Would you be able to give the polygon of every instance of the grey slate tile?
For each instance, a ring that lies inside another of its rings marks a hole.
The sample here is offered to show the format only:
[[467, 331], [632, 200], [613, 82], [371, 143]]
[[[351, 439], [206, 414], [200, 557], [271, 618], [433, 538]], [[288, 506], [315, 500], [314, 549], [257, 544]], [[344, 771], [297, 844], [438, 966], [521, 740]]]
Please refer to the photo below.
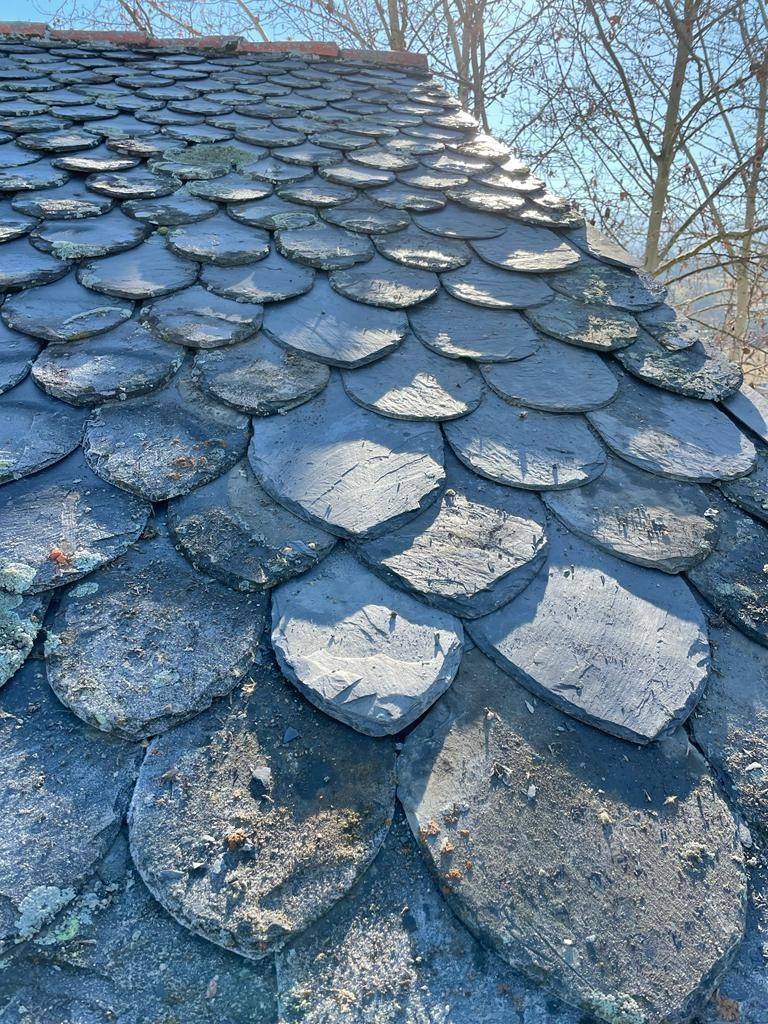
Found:
[[258, 332], [262, 322], [263, 307], [259, 304], [223, 298], [198, 284], [143, 306], [139, 313], [139, 320], [156, 336], [168, 342], [196, 349], [212, 349], [244, 341]]
[[39, 472], [62, 459], [78, 446], [82, 437], [86, 414], [46, 395], [28, 377], [0, 396], [0, 484]]
[[58, 342], [71, 342], [105, 332], [129, 319], [133, 311], [132, 304], [120, 299], [108, 299], [80, 285], [72, 274], [55, 282], [10, 295], [3, 305], [0, 314], [8, 327], [47, 341]]
[[519, 313], [509, 310], [492, 310], [471, 306], [451, 296], [441, 289], [434, 298], [409, 310], [408, 316], [413, 331], [427, 347], [440, 354], [454, 359], [465, 358], [488, 362], [503, 362], [523, 359], [535, 352], [542, 338]]

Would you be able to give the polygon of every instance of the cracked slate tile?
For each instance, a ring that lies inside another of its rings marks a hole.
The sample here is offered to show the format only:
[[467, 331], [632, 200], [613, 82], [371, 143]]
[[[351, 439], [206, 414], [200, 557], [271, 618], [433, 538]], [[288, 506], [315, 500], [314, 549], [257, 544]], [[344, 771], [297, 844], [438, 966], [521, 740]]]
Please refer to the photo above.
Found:
[[651, 309], [664, 301], [666, 289], [643, 272], [631, 271], [591, 261], [550, 279], [552, 287], [565, 296], [584, 303], [614, 307], [630, 312], [639, 312]]
[[665, 303], [651, 309], [638, 313], [637, 318], [642, 327], [655, 338], [663, 347], [672, 351], [677, 351], [687, 349], [704, 337], [706, 333], [703, 328]]
[[695, 341], [693, 345], [679, 351], [670, 351], [647, 332], [641, 330], [636, 340], [631, 346], [616, 353], [616, 358], [628, 372], [646, 382], [669, 391], [689, 397], [713, 401], [720, 401], [736, 393], [743, 382], [743, 372], [710, 342]]

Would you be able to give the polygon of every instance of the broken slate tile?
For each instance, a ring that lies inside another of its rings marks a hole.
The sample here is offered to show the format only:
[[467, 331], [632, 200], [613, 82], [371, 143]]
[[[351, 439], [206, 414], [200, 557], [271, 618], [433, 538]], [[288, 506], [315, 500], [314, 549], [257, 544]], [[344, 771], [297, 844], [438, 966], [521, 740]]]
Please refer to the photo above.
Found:
[[326, 270], [337, 270], [351, 267], [357, 263], [366, 261], [372, 258], [375, 251], [369, 240], [365, 237], [324, 224], [317, 224], [312, 226], [295, 229], [290, 228], [278, 230], [275, 236], [276, 247], [282, 255], [304, 265]]
[[41, 628], [49, 600], [48, 595], [35, 595], [23, 597], [19, 594], [0, 592], [0, 686], [2, 686], [21, 668], [31, 651], [36, 638]]
[[262, 967], [210, 944], [180, 925], [153, 899], [129, 859], [126, 837], [122, 831], [81, 894], [27, 947], [0, 979], [0, 1011], [8, 1024], [25, 1024], [31, 1020], [73, 1022], [86, 1014], [89, 1024], [140, 1024], [177, 1019], [187, 1024], [209, 1024], [213, 1011], [219, 1024], [271, 1024], [276, 1018], [274, 966], [269, 960]]
[[222, 213], [211, 218], [182, 225], [171, 230], [168, 235], [168, 247], [180, 257], [221, 266], [235, 266], [252, 263], [265, 257], [269, 252], [269, 238], [265, 232], [237, 223]]
[[578, 1024], [578, 1011], [561, 1006], [507, 966], [472, 937], [449, 910], [429, 873], [399, 809], [381, 850], [354, 890], [276, 956], [281, 1019], [288, 1024], [325, 1024], [342, 1014], [347, 1024], [366, 1024], [372, 1020], [385, 1022], [450, 1020], [456, 1024], [535, 1024]]
[[3, 257], [0, 261], [0, 293], [32, 287], [57, 280], [67, 274], [72, 264], [68, 260], [64, 260], [40, 251], [31, 245], [26, 238], [20, 238], [3, 244], [0, 253]]
[[519, 594], [542, 568], [547, 557], [546, 513], [538, 497], [484, 480], [465, 468], [447, 452], [445, 488], [440, 497], [418, 516], [379, 537], [356, 544], [355, 551], [375, 573], [393, 585], [412, 592], [434, 606], [463, 618], [476, 618], [494, 611]]
[[139, 313], [139, 320], [156, 335], [166, 341], [196, 349], [207, 349], [234, 344], [245, 340], [257, 332], [261, 325], [263, 310], [261, 305], [224, 298], [209, 291], [198, 284], [144, 306]]
[[587, 414], [587, 418], [609, 448], [624, 459], [647, 471], [672, 478], [702, 482], [732, 479], [745, 475], [754, 467], [756, 457], [755, 448], [746, 436], [713, 404], [668, 393], [625, 376], [621, 383], [618, 395], [609, 407]]
[[[468, 626], [476, 645], [531, 692], [578, 719], [624, 739], [643, 744], [673, 731], [691, 712], [703, 690], [710, 665], [706, 623], [694, 595], [681, 578], [668, 576], [624, 562], [571, 535], [559, 525], [550, 525], [548, 567], [511, 603]], [[548, 644], [548, 638], [557, 635], [557, 645]]]
[[8, 853], [0, 862], [0, 889], [2, 908], [0, 919], [0, 948], [5, 950], [32, 937], [76, 897], [109, 848], [120, 827], [143, 751], [138, 745], [94, 731], [76, 719], [58, 701], [46, 683], [42, 662], [30, 658], [0, 693], [0, 733], [0, 774], [4, 796], [1, 844]]
[[589, 261], [578, 267], [551, 278], [552, 287], [563, 295], [579, 302], [614, 307], [631, 312], [638, 312], [650, 309], [664, 301], [666, 288], [642, 272], [625, 270], [593, 261]]
[[266, 308], [263, 331], [272, 339], [288, 349], [332, 365], [352, 368], [369, 363], [395, 350], [408, 332], [408, 321], [401, 311], [365, 307], [345, 297], [330, 287], [326, 278], [318, 278], [310, 292], [291, 301]]
[[682, 350], [671, 351], [662, 345], [646, 331], [641, 330], [636, 340], [631, 346], [616, 353], [616, 357], [625, 369], [638, 378], [663, 389], [690, 397], [713, 401], [719, 401], [736, 393], [743, 382], [743, 374], [739, 367], [729, 361], [722, 351], [710, 342], [697, 341], [691, 346]]
[[[350, 890], [375, 856], [388, 831], [394, 806], [394, 751], [390, 742], [366, 738], [314, 710], [282, 679], [267, 654], [245, 683], [229, 700], [152, 742], [136, 788], [130, 819], [131, 855], [146, 885], [167, 911], [192, 931], [254, 960], [302, 932]], [[238, 900], [231, 900], [232, 884], [237, 886]]]
[[132, 313], [132, 304], [120, 299], [108, 299], [80, 285], [72, 274], [58, 281], [26, 290], [8, 297], [2, 308], [2, 319], [10, 327], [35, 337], [54, 342], [71, 342], [107, 331], [130, 318]]
[[10, 330], [4, 323], [0, 323], [0, 395], [12, 388], [26, 377], [39, 350], [37, 342], [15, 331]]
[[757, 451], [757, 461], [754, 469], [747, 475], [734, 480], [723, 483], [720, 488], [727, 498], [752, 515], [764, 522], [768, 523], [768, 450], [761, 446]]
[[102, 478], [152, 501], [161, 501], [184, 493], [219, 476], [245, 454], [249, 433], [247, 417], [211, 400], [191, 380], [191, 368], [187, 366], [165, 387], [148, 395], [101, 406], [92, 413], [86, 428], [84, 446], [89, 465]]
[[254, 662], [268, 607], [263, 595], [241, 593], [193, 570], [161, 527], [111, 564], [90, 575], [88, 583], [65, 591], [48, 626], [46, 662], [48, 681], [61, 701], [80, 718], [98, 729], [136, 739], [158, 734], [198, 714], [219, 697], [229, 693]]
[[196, 357], [194, 365], [195, 380], [203, 391], [238, 410], [256, 416], [263, 416], [286, 412], [319, 394], [328, 383], [330, 372], [328, 366], [282, 348], [274, 343], [264, 334], [225, 350], [203, 353]]
[[382, 415], [398, 419], [435, 421], [460, 417], [478, 406], [483, 394], [482, 380], [474, 367], [467, 362], [447, 359], [425, 348], [414, 335], [408, 334], [399, 349], [374, 364], [343, 372], [342, 377], [347, 394], [357, 403]]
[[[703, 760], [681, 734], [641, 749], [569, 720], [554, 708], [531, 702], [528, 693], [476, 651], [470, 651], [450, 691], [408, 738], [398, 763], [399, 795], [426, 860], [457, 916], [505, 960], [551, 992], [604, 1021], [656, 1024], [687, 1021], [722, 975], [743, 934], [746, 882], [735, 822]], [[636, 938], [654, 935], [652, 944]]]
[[641, 470], [622, 460], [609, 458], [605, 471], [598, 479], [578, 488], [545, 494], [545, 503], [571, 531], [624, 560], [671, 573], [678, 573], [699, 563], [711, 553], [719, 533], [717, 514], [710, 495], [698, 485], [669, 480]]
[[439, 238], [412, 225], [404, 230], [372, 238], [380, 254], [407, 267], [436, 272], [446, 271], [459, 268], [471, 260], [471, 252], [461, 240]]
[[581, 259], [580, 253], [550, 229], [511, 222], [503, 233], [487, 240], [473, 240], [472, 247], [481, 258], [492, 265], [506, 270], [531, 273], [547, 273], [564, 270], [578, 264]]
[[311, 291], [316, 273], [310, 268], [298, 265], [286, 259], [273, 249], [267, 257], [257, 263], [242, 267], [220, 267], [207, 265], [202, 268], [200, 278], [202, 284], [211, 291], [226, 298], [248, 303], [280, 302]]
[[357, 562], [350, 553], [338, 548], [312, 570], [275, 588], [272, 595], [272, 644], [283, 673], [308, 699], [327, 714], [370, 736], [398, 733], [418, 718], [450, 685], [462, 657], [463, 632], [460, 621], [448, 613], [428, 607], [402, 591], [395, 590]]
[[492, 392], [486, 392], [478, 408], [462, 419], [447, 422], [443, 429], [449, 444], [460, 460], [480, 475], [499, 483], [531, 490], [549, 490], [580, 486], [599, 476], [605, 468], [606, 454], [582, 417], [515, 408]]
[[706, 331], [698, 324], [683, 315], [665, 302], [649, 310], [638, 313], [637, 318], [642, 327], [655, 338], [663, 346], [671, 351], [679, 351], [689, 347], [699, 340], [706, 338]]
[[466, 266], [442, 275], [442, 282], [445, 288], [453, 297], [471, 305], [494, 309], [520, 309], [545, 304], [552, 296], [551, 290], [543, 280], [533, 275], [503, 270], [489, 265], [476, 258]]
[[148, 393], [165, 384], [180, 367], [185, 352], [157, 339], [134, 319], [104, 333], [82, 341], [48, 345], [35, 361], [32, 372], [35, 383], [49, 394], [73, 405], [92, 406], [114, 399], [123, 399]]
[[535, 352], [542, 338], [520, 314], [509, 310], [491, 310], [470, 306], [441, 290], [434, 298], [411, 309], [408, 314], [413, 333], [429, 348], [441, 355], [454, 359], [467, 358], [487, 362], [503, 362], [523, 359]]
[[240, 591], [263, 590], [305, 572], [328, 554], [336, 542], [335, 537], [297, 517], [274, 501], [259, 485], [247, 461], [243, 460], [216, 480], [172, 501], [168, 509], [168, 522], [174, 540], [188, 560], [199, 570]]
[[383, 418], [358, 406], [347, 397], [337, 374], [333, 374], [327, 387], [317, 397], [282, 416], [256, 420], [249, 452], [250, 463], [262, 485], [284, 506], [335, 534], [360, 537], [384, 531], [433, 502], [444, 477], [442, 440], [436, 424], [407, 422]]
[[86, 414], [52, 398], [36, 387], [31, 378], [27, 377], [0, 397], [0, 483], [18, 479], [38, 472], [63, 458], [79, 445], [82, 437]]
[[0, 587], [15, 594], [37, 594], [78, 580], [122, 554], [138, 537], [146, 524], [151, 509], [145, 502], [102, 481], [87, 466], [80, 448], [71, 455], [37, 474], [5, 485], [0, 491]]
[[47, 221], [30, 233], [30, 239], [37, 249], [63, 259], [87, 259], [119, 253], [138, 246], [145, 238], [147, 230], [143, 225], [125, 216], [117, 209], [103, 216], [61, 221], [57, 220]]
[[440, 279], [432, 272], [399, 265], [378, 255], [364, 264], [347, 269], [333, 271], [329, 276], [329, 281], [333, 289], [353, 301], [389, 309], [404, 309], [422, 302], [436, 294], [440, 287]]
[[196, 280], [199, 265], [189, 260], [182, 259], [168, 249], [161, 234], [152, 234], [139, 248], [82, 265], [78, 272], [78, 280], [88, 288], [109, 295], [136, 300], [160, 297], [189, 286]]
[[573, 301], [557, 295], [544, 306], [526, 311], [526, 315], [533, 325], [544, 333], [569, 344], [599, 351], [613, 351], [631, 345], [638, 338], [639, 328], [636, 319], [628, 312]]
[[549, 338], [541, 338], [538, 349], [526, 358], [515, 362], [485, 364], [481, 367], [484, 379], [496, 393], [513, 404], [553, 412], [583, 412], [603, 407], [612, 400], [618, 389], [618, 380], [608, 364], [594, 353], [568, 346]]
[[768, 559], [768, 528], [730, 503], [713, 497], [713, 503], [718, 509], [719, 536], [715, 548], [708, 558], [688, 571], [688, 577], [699, 592], [730, 622], [757, 643], [768, 646], [768, 605], [765, 600]]

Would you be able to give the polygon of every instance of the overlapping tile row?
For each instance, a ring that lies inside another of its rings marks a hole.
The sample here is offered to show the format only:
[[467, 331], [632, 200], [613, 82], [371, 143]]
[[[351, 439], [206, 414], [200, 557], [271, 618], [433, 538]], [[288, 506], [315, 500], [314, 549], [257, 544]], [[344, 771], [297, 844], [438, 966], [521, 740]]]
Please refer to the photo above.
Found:
[[[86, 1006], [93, 1020], [144, 1021], [130, 978], [146, 977], [152, 1011], [181, 998], [180, 1021], [375, 1020], [654, 1024], [689, 1021], [724, 974], [742, 936], [747, 894], [743, 844], [766, 829], [768, 630], [765, 467], [768, 409], [698, 329], [667, 306], [663, 289], [469, 118], [426, 72], [349, 60], [8, 40], [0, 41], [0, 677], [6, 746], [0, 764], [7, 800], [0, 836], [0, 938], [10, 958], [0, 980], [9, 1020], [30, 1024]], [[146, 948], [156, 928], [164, 954], [153, 964]], [[130, 800], [129, 837], [134, 873], [120, 828]], [[313, 958], [330, 942], [334, 954], [316, 974]]]

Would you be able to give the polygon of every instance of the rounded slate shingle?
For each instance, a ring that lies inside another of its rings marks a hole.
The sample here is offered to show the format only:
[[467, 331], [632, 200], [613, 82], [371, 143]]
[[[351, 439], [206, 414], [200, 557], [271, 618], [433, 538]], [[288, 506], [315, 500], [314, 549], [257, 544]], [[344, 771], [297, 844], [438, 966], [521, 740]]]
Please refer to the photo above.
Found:
[[198, 284], [158, 300], [140, 310], [139, 319], [157, 336], [168, 342], [196, 349], [210, 349], [234, 344], [245, 340], [257, 332], [261, 325], [263, 310], [261, 305], [228, 299], [215, 294]]
[[42, 470], [63, 458], [76, 448], [81, 441], [86, 413], [47, 396], [28, 377], [0, 397], [0, 483], [24, 477]]
[[611, 351], [631, 345], [638, 337], [639, 327], [635, 318], [628, 312], [575, 302], [557, 295], [546, 305], [526, 311], [526, 315], [535, 327], [552, 337], [570, 344], [599, 351]]
[[26, 238], [20, 238], [3, 244], [0, 253], [0, 293], [36, 286], [57, 280], [67, 274], [71, 266], [71, 262], [40, 251], [31, 245]]
[[87, 723], [99, 729], [137, 739], [155, 735], [200, 713], [216, 698], [228, 693], [253, 663], [265, 620], [266, 600], [262, 595], [241, 593], [193, 570], [162, 531], [144, 539], [113, 563], [90, 576], [88, 583], [65, 591], [48, 628], [47, 675], [52, 688], [62, 702]]
[[711, 343], [696, 342], [688, 348], [678, 351], [670, 351], [645, 331], [640, 331], [637, 340], [628, 348], [617, 352], [616, 357], [625, 369], [638, 378], [663, 389], [694, 398], [719, 401], [737, 392], [743, 381], [743, 372]]
[[606, 453], [582, 417], [516, 408], [492, 393], [486, 392], [480, 406], [466, 417], [444, 424], [445, 435], [454, 452], [467, 466], [482, 476], [500, 483], [532, 490], [555, 490], [581, 485], [599, 476], [605, 468]]
[[476, 257], [468, 265], [442, 275], [443, 286], [453, 297], [471, 305], [494, 309], [521, 309], [545, 304], [552, 296], [551, 290], [544, 280], [532, 275], [503, 270], [486, 264]]
[[401, 518], [415, 514], [434, 500], [443, 478], [443, 448], [438, 426], [430, 423], [412, 423], [388, 419], [359, 407], [347, 397], [336, 374], [320, 395], [284, 416], [256, 420], [248, 458], [262, 485], [285, 506], [336, 534], [356, 536], [372, 535], [397, 525]]
[[143, 167], [137, 167], [121, 172], [97, 172], [85, 179], [87, 187], [93, 191], [120, 200], [145, 199], [168, 196], [178, 188], [178, 182], [168, 175], [158, 175]]
[[367, 238], [324, 224], [319, 224], [309, 227], [294, 229], [279, 230], [274, 238], [277, 249], [285, 256], [302, 264], [326, 270], [337, 270], [350, 267], [357, 263], [367, 261], [373, 257], [375, 250]]
[[74, 219], [98, 216], [109, 211], [113, 204], [110, 199], [90, 192], [79, 181], [72, 180], [56, 188], [23, 193], [12, 200], [13, 208], [32, 217], [56, 219]]
[[20, 167], [5, 169], [0, 168], [0, 192], [23, 192], [52, 188], [62, 185], [68, 180], [69, 176], [66, 171], [58, 169], [46, 160], [39, 161]]
[[189, 286], [195, 282], [198, 272], [198, 265], [192, 261], [180, 258], [168, 248], [162, 235], [154, 233], [137, 249], [84, 264], [78, 270], [78, 279], [86, 287], [108, 295], [137, 300], [159, 297]]
[[151, 394], [121, 402], [108, 403], [93, 412], [86, 427], [84, 446], [89, 463], [96, 473], [104, 479], [150, 500], [159, 501], [182, 494], [217, 477], [244, 455], [248, 441], [248, 422], [245, 416], [208, 398], [194, 383], [187, 366], [167, 386]]
[[581, 258], [580, 253], [554, 232], [547, 229], [511, 223], [504, 233], [487, 240], [473, 240], [473, 248], [482, 259], [494, 266], [507, 270], [534, 273], [545, 273], [564, 270], [577, 264]]
[[299, 206], [275, 195], [271, 195], [265, 198], [247, 202], [229, 204], [227, 208], [228, 215], [242, 224], [270, 230], [289, 230], [305, 228], [317, 224], [319, 217], [312, 208]]
[[81, 286], [72, 274], [58, 281], [9, 296], [0, 312], [7, 325], [25, 333], [51, 342], [71, 342], [110, 330], [131, 317], [133, 309], [132, 304], [120, 299], [109, 299]]
[[136, 166], [138, 162], [137, 158], [120, 154], [111, 150], [104, 145], [100, 145], [92, 149], [85, 150], [57, 157], [52, 161], [55, 167], [68, 171], [73, 171], [86, 174], [124, 171]]
[[454, 204], [450, 204], [438, 212], [415, 215], [414, 222], [424, 230], [439, 236], [458, 239], [491, 239], [502, 235], [507, 228], [507, 222], [502, 218], [493, 215], [471, 210]]
[[729, 499], [756, 518], [768, 523], [768, 449], [761, 447], [757, 449], [757, 459], [754, 469], [748, 474], [735, 480], [724, 482], [721, 486], [721, 490]]
[[18, 210], [8, 202], [0, 201], [0, 244], [14, 240], [27, 234], [37, 223], [35, 218], [18, 212]]
[[535, 352], [540, 343], [540, 336], [519, 313], [508, 310], [491, 310], [470, 306], [441, 290], [434, 298], [409, 310], [408, 316], [413, 331], [426, 346], [439, 354], [455, 359], [466, 358], [487, 362], [503, 362], [523, 359]]
[[329, 277], [330, 284], [336, 291], [350, 299], [367, 305], [383, 307], [389, 309], [404, 309], [422, 302], [436, 294], [440, 287], [439, 278], [432, 272], [407, 266], [402, 266], [378, 256], [362, 265], [343, 270], [334, 270]]
[[216, 204], [193, 195], [186, 189], [181, 189], [167, 197], [155, 199], [138, 199], [125, 202], [121, 205], [121, 211], [136, 219], [154, 226], [167, 226], [172, 227], [205, 219], [217, 213], [218, 209]]
[[269, 240], [266, 233], [237, 223], [220, 212], [213, 217], [180, 226], [171, 230], [168, 235], [168, 247], [180, 257], [221, 266], [234, 266], [253, 263], [269, 254]]
[[615, 241], [588, 222], [584, 226], [568, 231], [568, 238], [588, 255], [595, 259], [624, 268], [639, 269], [642, 261], [630, 253]]
[[462, 658], [463, 630], [458, 618], [425, 605], [402, 591], [396, 591], [357, 562], [349, 552], [338, 549], [300, 578], [279, 585], [272, 596], [272, 644], [283, 672], [309, 700], [331, 716], [368, 735], [379, 736], [399, 732], [417, 718], [449, 687]]
[[456, 269], [471, 261], [471, 253], [467, 246], [459, 240], [439, 238], [424, 231], [415, 226], [411, 226], [405, 230], [373, 238], [375, 245], [380, 254], [395, 262], [407, 267], [438, 272]]
[[278, 302], [301, 295], [311, 290], [316, 276], [312, 269], [294, 263], [272, 250], [267, 257], [257, 263], [241, 267], [220, 267], [207, 265], [202, 268], [200, 278], [202, 284], [211, 291], [221, 296], [241, 302], [259, 303]]
[[60, 221], [47, 221], [30, 233], [30, 239], [37, 249], [63, 259], [86, 259], [120, 253], [138, 246], [146, 236], [147, 228], [115, 210], [102, 216]]
[[326, 222], [353, 232], [372, 235], [399, 231], [409, 226], [411, 220], [408, 212], [389, 209], [375, 204], [366, 197], [359, 197], [353, 202], [321, 211], [322, 217]]
[[445, 197], [434, 191], [430, 191], [398, 182], [371, 190], [372, 197], [383, 206], [390, 207], [397, 210], [409, 211], [415, 213], [422, 213], [440, 210], [446, 205]]
[[671, 351], [685, 350], [706, 336], [706, 332], [701, 325], [689, 319], [666, 303], [648, 310], [638, 313], [637, 318], [642, 327], [655, 338], [665, 348]]
[[207, 181], [198, 181], [190, 183], [186, 188], [189, 193], [200, 198], [221, 203], [231, 203], [258, 200], [270, 195], [272, 191], [271, 186], [240, 174], [232, 173]]
[[13, 387], [26, 377], [39, 350], [38, 343], [20, 333], [10, 330], [4, 323], [0, 323], [0, 395]]
[[650, 309], [662, 302], [665, 294], [665, 289], [644, 274], [606, 265], [594, 261], [553, 277], [551, 281], [552, 287], [565, 296], [580, 302], [615, 307], [632, 313]]
[[104, 333], [82, 341], [48, 345], [35, 361], [32, 372], [35, 383], [49, 394], [73, 405], [92, 406], [114, 399], [123, 399], [148, 393], [163, 385], [179, 368], [184, 357], [184, 351], [157, 339], [136, 321], [130, 320]]
[[[394, 807], [394, 751], [391, 743], [362, 736], [314, 710], [280, 676], [266, 657], [231, 699], [153, 741], [139, 777], [129, 818], [132, 857], [150, 891], [171, 914], [195, 933], [250, 958], [258, 959], [306, 928], [351, 889], [376, 854], [387, 833]], [[221, 885], [222, 876], [237, 880], [239, 898], [232, 902], [230, 887]]]

